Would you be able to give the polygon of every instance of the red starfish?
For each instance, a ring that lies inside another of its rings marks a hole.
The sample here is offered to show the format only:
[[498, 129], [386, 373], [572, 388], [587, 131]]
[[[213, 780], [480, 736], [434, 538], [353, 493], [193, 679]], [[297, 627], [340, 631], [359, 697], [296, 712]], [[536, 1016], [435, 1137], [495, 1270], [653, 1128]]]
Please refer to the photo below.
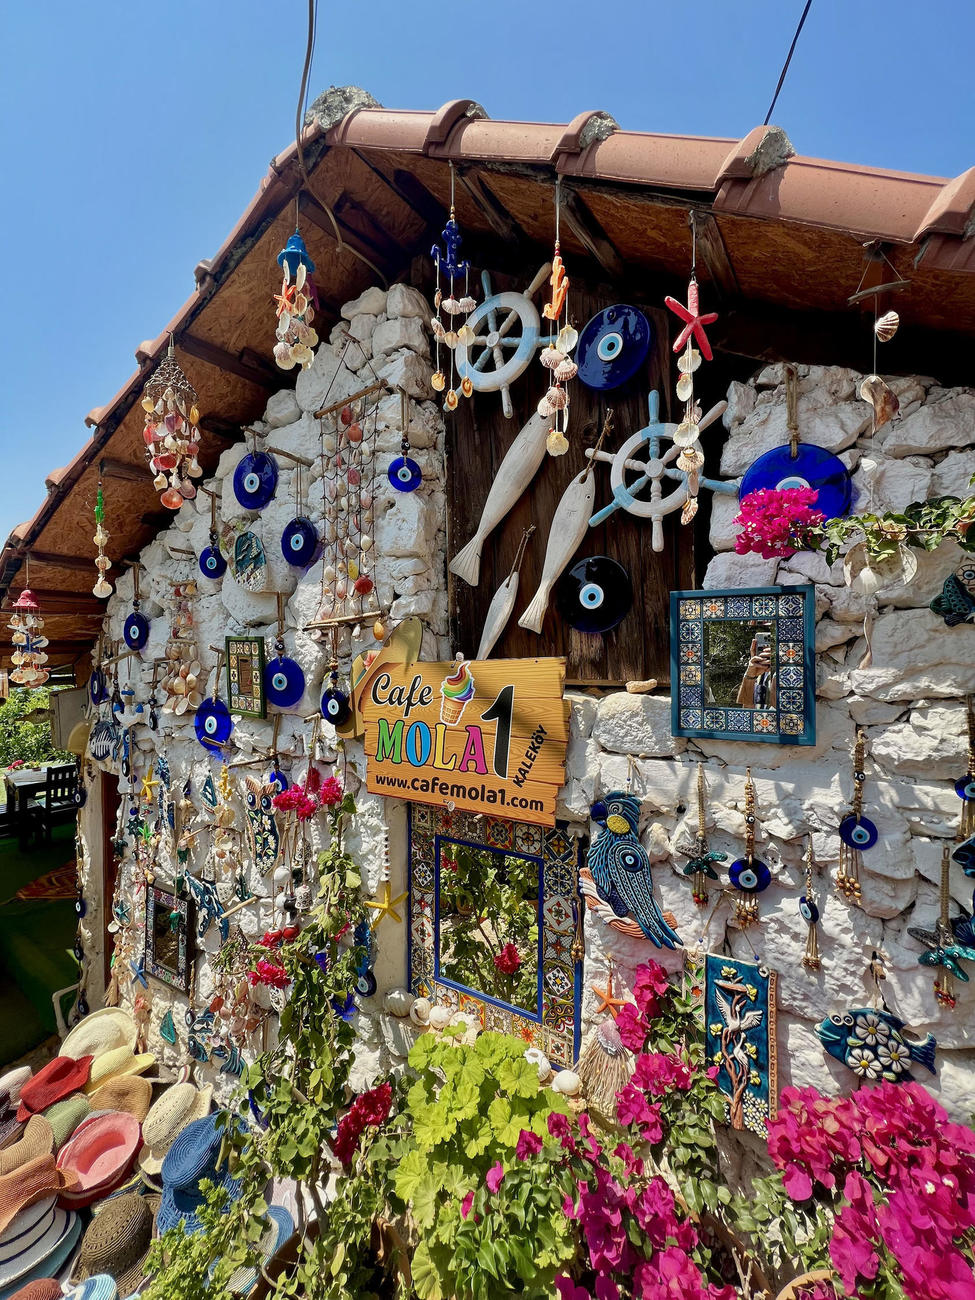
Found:
[[683, 349], [693, 335], [704, 358], [709, 361], [713, 359], [712, 351], [704, 329], [704, 325], [709, 325], [718, 319], [718, 313], [699, 314], [699, 291], [696, 279], [691, 278], [688, 288], [688, 301], [686, 307], [671, 296], [665, 297], [665, 305], [684, 321], [685, 325], [672, 346], [676, 354]]

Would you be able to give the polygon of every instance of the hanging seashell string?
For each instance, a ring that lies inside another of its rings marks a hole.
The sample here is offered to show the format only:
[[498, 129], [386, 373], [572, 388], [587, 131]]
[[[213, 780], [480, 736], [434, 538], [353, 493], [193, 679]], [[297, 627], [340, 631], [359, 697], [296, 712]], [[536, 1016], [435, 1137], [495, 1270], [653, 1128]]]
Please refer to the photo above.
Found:
[[154, 486], [160, 493], [161, 504], [168, 509], [178, 510], [184, 501], [196, 497], [197, 489], [192, 480], [202, 476], [203, 471], [197, 459], [199, 448], [199, 414], [196, 391], [187, 379], [175, 358], [174, 340], [171, 334], [167, 354], [143, 389], [142, 407], [145, 414], [144, 441], [150, 469], [155, 473]]
[[276, 338], [273, 355], [278, 366], [285, 371], [297, 366], [306, 369], [312, 364], [315, 348], [319, 341], [318, 333], [312, 326], [318, 301], [316, 289], [310, 278], [316, 267], [309, 254], [298, 226], [299, 201], [295, 199], [295, 231], [276, 258], [284, 275], [280, 293], [274, 296], [277, 317]]
[[[469, 291], [470, 262], [459, 258], [462, 237], [455, 216], [455, 165], [450, 161], [450, 206], [448, 220], [442, 232], [444, 247], [434, 243], [430, 251], [435, 267], [435, 314], [430, 321], [435, 343], [435, 370], [430, 383], [436, 392], [445, 392], [443, 404], [444, 410], [453, 411], [458, 405], [454, 351], [459, 343], [467, 344], [474, 338], [468, 320], [477, 303]], [[460, 394], [469, 399], [474, 390], [471, 379], [465, 376], [460, 386]], [[449, 380], [441, 365], [441, 346], [449, 352]], [[464, 294], [458, 299], [455, 295], [462, 277]], [[443, 296], [442, 276], [446, 277], [447, 297]], [[465, 318], [458, 328], [456, 319], [461, 316]]]
[[578, 341], [577, 331], [569, 324], [568, 295], [570, 283], [560, 252], [561, 177], [557, 177], [555, 187], [555, 239], [551, 275], [549, 281], [552, 291], [550, 301], [542, 308], [542, 316], [551, 322], [553, 332], [540, 355], [541, 364], [550, 372], [550, 385], [537, 407], [540, 416], [553, 420], [546, 441], [546, 451], [553, 456], [565, 455], [569, 445], [567, 437], [569, 400], [566, 384], [576, 375], [578, 368], [570, 355]]
[[100, 474], [98, 482], [94, 511], [95, 531], [92, 539], [98, 550], [95, 560], [95, 567], [98, 573], [97, 581], [92, 590], [95, 596], [104, 599], [112, 594], [114, 586], [104, 577], [112, 562], [103, 550], [111, 536], [104, 526], [105, 510], [103, 483]]
[[48, 662], [48, 655], [44, 652], [49, 642], [43, 635], [44, 621], [41, 616], [37, 600], [29, 587], [30, 578], [29, 565], [30, 557], [28, 552], [25, 562], [25, 586], [11, 607], [11, 617], [7, 626], [11, 630], [13, 649], [10, 662], [15, 666], [9, 675], [9, 681], [17, 685], [33, 688], [43, 685], [50, 677], [49, 671], [42, 666]]

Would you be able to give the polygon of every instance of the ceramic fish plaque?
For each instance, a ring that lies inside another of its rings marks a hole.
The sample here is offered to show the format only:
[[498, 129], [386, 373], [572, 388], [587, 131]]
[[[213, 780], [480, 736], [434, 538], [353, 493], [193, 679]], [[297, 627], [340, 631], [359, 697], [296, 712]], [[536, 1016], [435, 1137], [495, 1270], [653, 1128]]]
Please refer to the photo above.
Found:
[[256, 534], [250, 531], [246, 531], [238, 536], [234, 544], [232, 563], [234, 577], [243, 586], [254, 593], [261, 592], [266, 588], [267, 572], [266, 558], [262, 542]]
[[881, 1079], [894, 1083], [913, 1080], [909, 1069], [913, 1063], [921, 1064], [934, 1075], [936, 1040], [929, 1032], [923, 1040], [908, 1038], [903, 1033], [906, 1023], [887, 1011], [868, 1008], [854, 1008], [844, 1013], [829, 1016], [817, 1026], [817, 1032], [827, 1053], [847, 1066], [864, 1081], [872, 1082]]
[[727, 1100], [727, 1122], [736, 1130], [749, 1130], [765, 1138], [767, 1120], [775, 1116], [777, 1108], [777, 1059], [775, 1005], [776, 974], [763, 966], [709, 953], [705, 960], [704, 1019], [708, 1064], [718, 1066], [717, 1085]]

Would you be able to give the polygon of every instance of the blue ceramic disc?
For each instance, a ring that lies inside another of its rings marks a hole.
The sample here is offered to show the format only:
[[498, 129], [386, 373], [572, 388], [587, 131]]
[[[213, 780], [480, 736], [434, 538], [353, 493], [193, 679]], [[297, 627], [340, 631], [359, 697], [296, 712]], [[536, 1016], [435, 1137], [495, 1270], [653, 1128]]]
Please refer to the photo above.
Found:
[[578, 561], [560, 578], [555, 591], [555, 603], [557, 611], [562, 620], [577, 631], [592, 634], [603, 633], [618, 625], [625, 617], [632, 605], [633, 595], [632, 585], [627, 571], [613, 559], [605, 556], [595, 556]]
[[265, 692], [268, 702], [280, 708], [289, 708], [301, 700], [305, 687], [305, 678], [302, 670], [294, 659], [282, 656], [274, 658], [264, 668], [264, 682]]
[[321, 711], [324, 718], [334, 726], [342, 725], [350, 715], [350, 708], [347, 694], [337, 688], [329, 687], [323, 693], [321, 701]]
[[611, 390], [627, 382], [645, 362], [651, 346], [652, 334], [650, 323], [642, 312], [631, 306], [619, 304], [607, 308], [595, 315], [582, 330], [576, 350], [578, 377], [587, 387], [599, 391]]
[[316, 528], [310, 519], [299, 516], [292, 520], [285, 529], [282, 536], [282, 553], [288, 563], [297, 567], [304, 567], [312, 563], [318, 551], [319, 539]]
[[221, 747], [229, 738], [233, 729], [233, 722], [227, 706], [220, 699], [207, 699], [197, 709], [194, 722], [196, 735], [199, 743], [212, 752], [219, 753]]
[[952, 853], [952, 859], [961, 865], [966, 875], [975, 877], [975, 835], [957, 846]]
[[799, 898], [798, 908], [801, 918], [809, 924], [814, 924], [819, 920], [820, 914], [819, 909], [815, 903], [804, 895]]
[[274, 496], [278, 480], [278, 466], [274, 458], [266, 452], [255, 452], [246, 454], [237, 465], [233, 480], [234, 494], [240, 505], [247, 509], [258, 510], [267, 505]]
[[138, 612], [133, 612], [127, 618], [124, 625], [123, 634], [126, 644], [130, 649], [141, 650], [147, 643], [149, 635], [149, 622], [144, 615]]
[[956, 794], [962, 799], [966, 801], [975, 799], [975, 777], [967, 774], [956, 779], [954, 787]]
[[827, 520], [845, 515], [851, 506], [852, 486], [849, 472], [843, 462], [830, 452], [814, 444], [799, 444], [796, 457], [792, 457], [789, 446], [776, 447], [759, 457], [745, 472], [739, 490], [739, 500], [752, 492], [764, 489], [781, 490], [806, 487], [815, 489], [819, 495], [813, 508], [822, 512]]
[[95, 669], [92, 673], [89, 680], [88, 687], [89, 697], [93, 705], [98, 705], [104, 702], [108, 697], [108, 692], [107, 685], [104, 673], [99, 669]]
[[201, 553], [199, 559], [199, 568], [204, 576], [211, 579], [219, 579], [227, 569], [227, 562], [218, 548], [208, 545]]
[[729, 876], [732, 884], [741, 891], [748, 893], [760, 893], [767, 889], [771, 882], [771, 872], [765, 864], [756, 858], [750, 859], [740, 859], [733, 862], [729, 870]]
[[851, 813], [841, 821], [839, 828], [840, 837], [849, 847], [863, 851], [870, 849], [876, 844], [878, 837], [878, 830], [872, 821], [862, 815], [858, 818]]
[[393, 459], [388, 470], [388, 480], [396, 490], [403, 492], [411, 492], [418, 488], [422, 477], [419, 465], [410, 457], [400, 456]]

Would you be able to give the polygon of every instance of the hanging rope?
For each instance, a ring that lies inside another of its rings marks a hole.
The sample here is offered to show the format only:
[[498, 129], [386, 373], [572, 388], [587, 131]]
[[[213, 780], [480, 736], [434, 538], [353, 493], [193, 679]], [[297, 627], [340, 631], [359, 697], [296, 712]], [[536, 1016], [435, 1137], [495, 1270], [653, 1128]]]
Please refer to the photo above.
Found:
[[763, 125], [768, 125], [786, 77], [800, 35], [812, 4], [812, 0], [806, 0], [806, 2], [776, 86], [770, 106], [764, 120]]

